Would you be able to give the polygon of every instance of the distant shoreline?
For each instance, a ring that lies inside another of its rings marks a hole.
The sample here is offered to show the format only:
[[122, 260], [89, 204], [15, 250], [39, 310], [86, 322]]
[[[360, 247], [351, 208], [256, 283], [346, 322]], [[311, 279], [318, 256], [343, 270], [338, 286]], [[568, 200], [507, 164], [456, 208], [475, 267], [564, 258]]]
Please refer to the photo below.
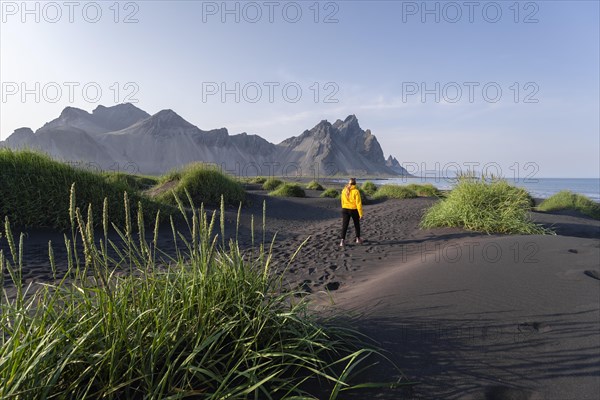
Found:
[[[517, 182], [510, 178], [505, 178], [509, 184], [522, 187], [530, 193], [532, 197], [543, 200], [548, 198], [562, 190], [568, 190], [574, 193], [583, 195], [600, 204], [600, 189], [594, 187], [594, 183], [600, 185], [600, 179], [590, 178], [535, 178], [535, 182], [530, 182], [522, 178]], [[448, 177], [444, 178], [438, 177], [406, 176], [388, 177], [362, 177], [356, 176], [358, 184], [368, 181], [383, 184], [398, 184], [400, 185], [414, 183], [430, 183], [437, 187], [440, 191], [450, 191], [457, 181], [457, 177]], [[348, 177], [330, 177], [298, 176], [296, 177], [277, 177], [281, 179], [301, 183], [307, 183], [313, 180], [316, 180], [323, 183], [343, 186]], [[583, 181], [585, 189], [578, 189], [574, 183], [580, 183]]]

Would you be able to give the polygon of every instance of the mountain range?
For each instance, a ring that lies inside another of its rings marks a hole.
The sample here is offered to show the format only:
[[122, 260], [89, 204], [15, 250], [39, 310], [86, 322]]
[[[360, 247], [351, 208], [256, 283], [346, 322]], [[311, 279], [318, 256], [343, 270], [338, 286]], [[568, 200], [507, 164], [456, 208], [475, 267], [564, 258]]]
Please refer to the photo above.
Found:
[[126, 170], [130, 172], [149, 174], [161, 174], [192, 162], [202, 162], [216, 164], [224, 170], [237, 176], [275, 175], [290, 176], [314, 176], [321, 177], [338, 175], [371, 176], [385, 177], [409, 174], [392, 155], [386, 160], [377, 138], [368, 130], [362, 130], [355, 115], [350, 115], [344, 120], [337, 120], [332, 124], [325, 120], [299, 135], [291, 137], [278, 144], [271, 143], [259, 136], [245, 133], [230, 135], [226, 128], [203, 131], [169, 109], [151, 115], [129, 103], [109, 107], [99, 106], [91, 113], [72, 107], [65, 108], [59, 117], [45, 124], [35, 132], [29, 128], [21, 128], [14, 131], [0, 146], [15, 149], [27, 148], [43, 151], [55, 159], [73, 163], [83, 163], [104, 170]]

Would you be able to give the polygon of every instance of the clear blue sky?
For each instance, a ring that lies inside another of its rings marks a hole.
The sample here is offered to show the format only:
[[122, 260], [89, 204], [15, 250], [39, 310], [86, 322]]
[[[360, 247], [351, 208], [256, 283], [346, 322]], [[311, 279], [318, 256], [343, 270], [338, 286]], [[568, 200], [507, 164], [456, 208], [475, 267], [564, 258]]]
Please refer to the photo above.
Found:
[[[253, 2], [147, 1], [121, 2], [78, 2], [71, 8], [63, 2], [28, 2], [25, 11], [21, 2], [2, 1], [2, 24], [0, 30], [0, 79], [2, 86], [0, 137], [4, 139], [17, 128], [27, 126], [35, 130], [58, 115], [66, 105], [92, 111], [99, 103], [108, 106], [128, 100], [151, 114], [169, 107], [202, 129], [227, 127], [231, 133], [256, 133], [275, 143], [326, 120], [334, 121], [355, 113], [364, 129], [368, 128], [377, 136], [386, 156], [392, 154], [402, 163], [433, 169], [451, 165], [498, 165], [505, 176], [568, 177], [598, 177], [600, 168], [599, 1], [478, 2], [343, 1]], [[231, 91], [221, 98], [223, 88]]]

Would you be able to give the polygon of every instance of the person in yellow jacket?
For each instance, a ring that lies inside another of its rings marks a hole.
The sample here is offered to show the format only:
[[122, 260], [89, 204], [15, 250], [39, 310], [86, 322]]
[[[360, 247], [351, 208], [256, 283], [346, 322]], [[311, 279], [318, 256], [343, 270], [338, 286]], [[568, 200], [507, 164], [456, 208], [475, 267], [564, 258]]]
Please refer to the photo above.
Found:
[[356, 236], [356, 243], [361, 244], [363, 243], [360, 233], [360, 220], [363, 216], [362, 203], [360, 192], [356, 187], [356, 178], [350, 178], [348, 183], [344, 188], [341, 194], [342, 217], [343, 219], [341, 234], [341, 240], [340, 245], [342, 248], [345, 244], [345, 240], [350, 218], [352, 218], [354, 224]]

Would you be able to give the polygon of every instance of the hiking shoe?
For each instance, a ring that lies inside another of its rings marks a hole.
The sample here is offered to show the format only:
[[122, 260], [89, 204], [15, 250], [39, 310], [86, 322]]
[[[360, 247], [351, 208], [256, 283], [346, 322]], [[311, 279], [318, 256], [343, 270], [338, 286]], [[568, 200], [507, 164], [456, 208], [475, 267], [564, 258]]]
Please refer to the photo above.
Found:
[[345, 246], [345, 242], [344, 239], [342, 239], [339, 245], [340, 247], [344, 247]]
[[363, 240], [360, 238], [356, 238], [356, 243], [359, 244], [363, 244]]

